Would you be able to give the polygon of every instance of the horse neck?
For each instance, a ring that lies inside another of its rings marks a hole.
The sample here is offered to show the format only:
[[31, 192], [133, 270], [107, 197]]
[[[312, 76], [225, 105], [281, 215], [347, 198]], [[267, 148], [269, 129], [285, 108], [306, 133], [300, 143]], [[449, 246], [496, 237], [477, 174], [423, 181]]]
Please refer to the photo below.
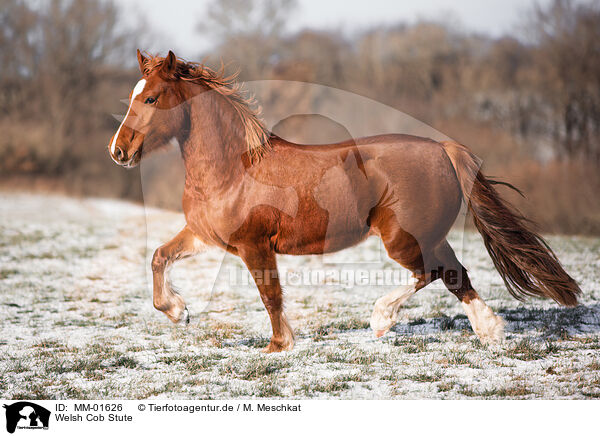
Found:
[[187, 84], [191, 88], [186, 97], [188, 104], [189, 130], [185, 139], [180, 141], [182, 154], [186, 171], [186, 184], [209, 194], [213, 191], [220, 192], [241, 181], [243, 177], [244, 168], [242, 160], [246, 147], [245, 132], [241, 121], [235, 110], [224, 96], [213, 90], [209, 90], [201, 85]]

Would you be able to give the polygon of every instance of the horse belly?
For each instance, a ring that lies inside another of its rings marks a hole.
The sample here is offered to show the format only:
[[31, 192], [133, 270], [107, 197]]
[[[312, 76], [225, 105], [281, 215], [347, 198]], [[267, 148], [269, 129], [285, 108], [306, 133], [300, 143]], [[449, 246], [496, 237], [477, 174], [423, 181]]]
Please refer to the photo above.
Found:
[[293, 254], [319, 254], [333, 252], [355, 245], [362, 241], [368, 236], [370, 229], [369, 218], [370, 212], [378, 200], [372, 188], [372, 181], [367, 180], [364, 174], [355, 168], [337, 166], [329, 169], [315, 185], [300, 198], [298, 212], [295, 217], [285, 217], [281, 219], [279, 231], [276, 238], [276, 248], [280, 253]]
[[364, 240], [368, 235], [370, 229], [368, 225], [352, 225], [341, 228], [331, 228], [325, 213], [324, 215], [316, 215], [308, 219], [301, 220], [301, 224], [293, 224], [287, 225], [283, 221], [280, 226], [280, 232], [276, 235], [274, 243], [276, 252], [283, 254], [299, 255], [320, 254], [335, 252], [357, 244]]

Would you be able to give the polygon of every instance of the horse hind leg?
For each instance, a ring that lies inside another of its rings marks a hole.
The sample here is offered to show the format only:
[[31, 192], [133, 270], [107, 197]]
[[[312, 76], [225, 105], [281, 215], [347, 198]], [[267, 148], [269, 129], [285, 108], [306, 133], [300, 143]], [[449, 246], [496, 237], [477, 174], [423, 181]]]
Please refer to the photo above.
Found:
[[414, 284], [404, 285], [397, 288], [393, 291], [381, 297], [376, 302], [370, 320], [370, 325], [375, 334], [378, 338], [382, 336], [392, 327], [396, 324], [398, 313], [403, 304], [420, 289], [424, 287], [429, 282], [424, 275], [414, 275], [416, 281]]
[[445, 285], [461, 302], [468, 318], [474, 331], [482, 343], [500, 343], [504, 338], [504, 320], [495, 314], [489, 306], [488, 307], [472, 286], [466, 270], [457, 259], [455, 253], [446, 240], [445, 240], [435, 248], [435, 256], [440, 262], [443, 269], [442, 278]]
[[392, 327], [396, 324], [399, 310], [406, 301], [419, 290], [436, 278], [431, 272], [425, 271], [422, 253], [418, 243], [411, 235], [397, 228], [393, 233], [393, 237], [388, 237], [387, 232], [382, 234], [382, 239], [389, 256], [401, 265], [411, 271], [415, 280], [414, 284], [409, 284], [398, 287], [393, 291], [381, 297], [376, 302], [370, 320], [370, 326], [375, 333], [376, 337], [381, 337]]
[[371, 318], [370, 324], [376, 336], [380, 337], [388, 331], [396, 322], [399, 310], [406, 301], [419, 290], [438, 278], [442, 278], [446, 286], [461, 302], [474, 331], [483, 343], [498, 343], [504, 338], [504, 321], [491, 310], [472, 287], [466, 270], [457, 259], [454, 252], [445, 239], [434, 249], [423, 252], [417, 241], [405, 232], [401, 232], [393, 238], [382, 238], [389, 256], [405, 268], [411, 270], [416, 281], [414, 284], [402, 286], [377, 300]]

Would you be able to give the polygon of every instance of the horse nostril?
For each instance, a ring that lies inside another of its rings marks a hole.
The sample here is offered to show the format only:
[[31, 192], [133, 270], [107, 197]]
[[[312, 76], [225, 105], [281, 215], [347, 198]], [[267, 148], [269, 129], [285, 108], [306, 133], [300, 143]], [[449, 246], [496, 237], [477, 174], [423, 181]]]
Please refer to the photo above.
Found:
[[115, 152], [115, 156], [116, 160], [121, 161], [125, 160], [124, 159], [124, 154], [123, 150], [119, 147], [116, 147]]

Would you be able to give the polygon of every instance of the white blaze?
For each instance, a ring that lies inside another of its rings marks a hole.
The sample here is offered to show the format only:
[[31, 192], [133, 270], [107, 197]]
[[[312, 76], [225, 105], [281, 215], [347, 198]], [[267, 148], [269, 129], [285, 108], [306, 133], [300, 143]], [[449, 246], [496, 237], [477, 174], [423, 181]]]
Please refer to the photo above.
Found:
[[146, 83], [146, 79], [141, 79], [135, 86], [132, 93], [131, 98], [129, 105], [128, 110], [125, 116], [116, 133], [113, 138], [110, 149], [111, 154], [113, 154], [115, 150], [116, 144], [117, 139], [121, 128], [127, 119], [134, 100], [144, 89]]

